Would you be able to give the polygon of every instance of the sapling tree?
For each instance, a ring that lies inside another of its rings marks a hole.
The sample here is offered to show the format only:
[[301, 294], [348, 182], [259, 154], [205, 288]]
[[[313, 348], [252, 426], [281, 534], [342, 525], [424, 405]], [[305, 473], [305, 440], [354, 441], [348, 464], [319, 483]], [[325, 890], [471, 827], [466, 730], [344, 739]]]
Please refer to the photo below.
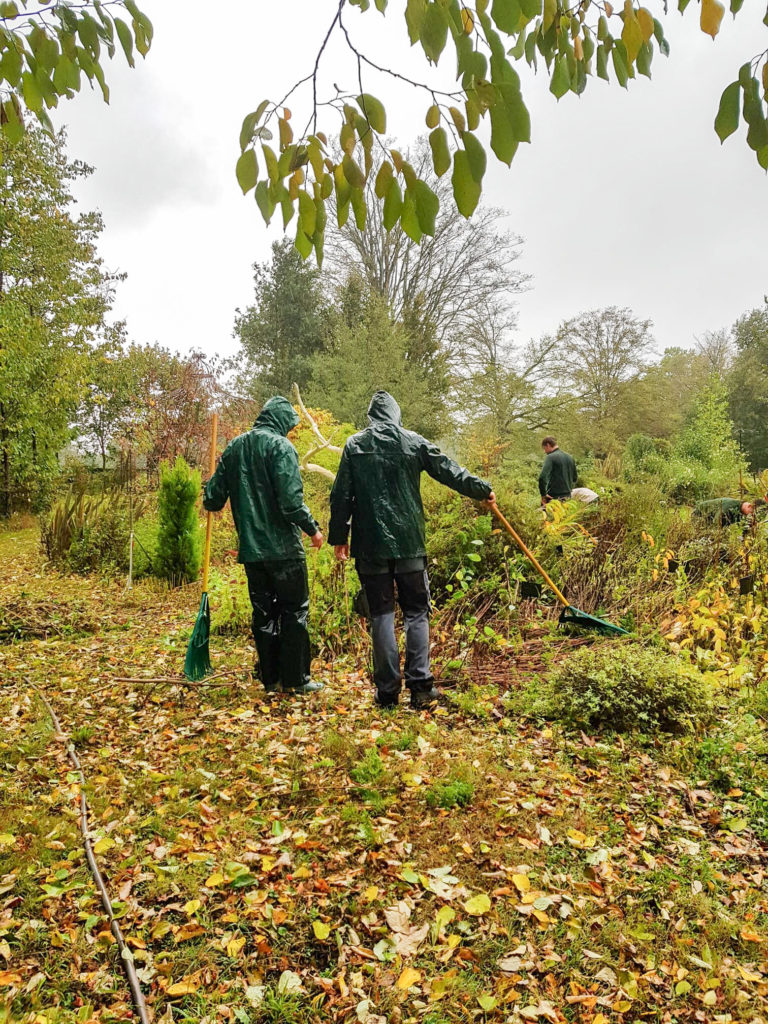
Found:
[[167, 579], [175, 586], [196, 579], [200, 568], [202, 540], [198, 518], [197, 505], [200, 496], [201, 478], [199, 471], [193, 470], [180, 455], [173, 466], [165, 464], [161, 467], [160, 484], [158, 499], [158, 538], [155, 564], [158, 575]]

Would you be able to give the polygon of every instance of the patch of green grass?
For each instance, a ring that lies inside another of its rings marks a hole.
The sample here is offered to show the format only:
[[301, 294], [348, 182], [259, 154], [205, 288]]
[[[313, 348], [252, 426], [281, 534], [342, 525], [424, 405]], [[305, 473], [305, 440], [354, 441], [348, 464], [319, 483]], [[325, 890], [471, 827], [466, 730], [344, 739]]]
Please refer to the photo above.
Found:
[[89, 742], [94, 735], [95, 729], [91, 726], [82, 726], [72, 730], [71, 735], [71, 741], [76, 746], [83, 745]]
[[328, 729], [323, 733], [321, 744], [324, 754], [336, 764], [342, 766], [348, 766], [354, 760], [356, 749], [354, 744], [350, 737], [342, 734], [335, 729]]
[[426, 790], [425, 795], [427, 805], [433, 808], [437, 807], [448, 810], [458, 807], [466, 807], [470, 805], [474, 797], [474, 784], [461, 778], [445, 783], [437, 783]]
[[382, 840], [367, 810], [350, 805], [346, 805], [343, 809], [341, 815], [342, 820], [352, 826], [357, 837], [366, 849], [374, 849], [381, 846]]
[[369, 785], [380, 780], [383, 776], [385, 771], [384, 764], [376, 747], [370, 747], [350, 772], [352, 779], [362, 785]]
[[390, 732], [383, 734], [377, 738], [376, 742], [378, 747], [383, 748], [390, 748], [397, 751], [403, 752], [412, 749], [416, 742], [417, 738], [417, 733], [411, 729], [406, 729], [400, 733], [394, 732]]
[[495, 705], [498, 698], [498, 688], [493, 685], [482, 686], [470, 683], [466, 688], [448, 692], [447, 696], [451, 704], [467, 718], [473, 718], [479, 721], [485, 722], [489, 720], [491, 711]]

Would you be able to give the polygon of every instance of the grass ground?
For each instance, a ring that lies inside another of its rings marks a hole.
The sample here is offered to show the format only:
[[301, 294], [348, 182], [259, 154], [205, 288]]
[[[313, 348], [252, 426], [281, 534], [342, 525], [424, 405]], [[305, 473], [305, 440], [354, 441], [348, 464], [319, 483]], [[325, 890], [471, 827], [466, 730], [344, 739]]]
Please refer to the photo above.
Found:
[[[193, 686], [125, 681], [177, 677], [200, 596], [194, 588], [172, 592], [146, 581], [124, 594], [122, 583], [57, 575], [43, 566], [32, 529], [0, 537], [0, 1022], [107, 1022], [133, 1019], [126, 984], [82, 852], [76, 808], [77, 783], [37, 691], [50, 698], [84, 765], [95, 846], [155, 1020], [268, 1022], [318, 1020], [400, 1024], [535, 1020], [586, 1023], [768, 1020], [768, 897], [766, 890], [768, 779], [763, 750], [741, 737], [738, 721], [726, 720], [709, 737], [660, 742], [580, 736], [510, 718], [498, 687], [466, 677], [436, 713], [377, 712], [360, 666], [337, 663], [317, 666], [328, 687], [313, 699], [266, 701], [250, 675], [254, 653], [244, 636], [215, 638], [215, 680]], [[506, 670], [513, 683], [518, 668], [512, 653]]]

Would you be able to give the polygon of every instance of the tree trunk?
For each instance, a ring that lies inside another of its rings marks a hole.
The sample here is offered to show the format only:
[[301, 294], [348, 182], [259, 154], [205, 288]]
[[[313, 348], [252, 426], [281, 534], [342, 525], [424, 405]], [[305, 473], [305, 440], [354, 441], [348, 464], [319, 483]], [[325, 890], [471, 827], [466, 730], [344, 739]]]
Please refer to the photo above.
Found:
[[11, 509], [10, 492], [10, 464], [8, 432], [5, 417], [5, 408], [4, 403], [0, 402], [0, 419], [2, 422], [2, 427], [0, 427], [0, 445], [2, 449], [2, 469], [3, 491], [2, 514], [5, 518], [9, 517]]

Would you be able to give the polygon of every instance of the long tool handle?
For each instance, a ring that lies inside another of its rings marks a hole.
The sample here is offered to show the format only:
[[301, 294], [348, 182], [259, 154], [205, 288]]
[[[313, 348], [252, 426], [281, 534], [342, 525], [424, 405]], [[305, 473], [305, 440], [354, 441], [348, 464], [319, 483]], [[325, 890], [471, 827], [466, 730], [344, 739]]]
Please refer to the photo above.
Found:
[[[209, 568], [213, 519], [213, 513], [209, 511], [207, 514], [205, 544], [204, 549], [203, 566], [202, 589], [203, 593], [207, 593], [208, 589]], [[216, 466], [216, 458], [218, 423], [218, 413], [213, 413], [212, 430], [209, 464], [209, 479], [214, 474]]]
[[543, 578], [552, 590], [561, 604], [566, 608], [570, 607], [569, 602], [563, 594], [543, 568], [539, 562], [501, 512], [494, 501], [490, 506], [493, 513], [502, 524], [520, 549], [533, 565]]

